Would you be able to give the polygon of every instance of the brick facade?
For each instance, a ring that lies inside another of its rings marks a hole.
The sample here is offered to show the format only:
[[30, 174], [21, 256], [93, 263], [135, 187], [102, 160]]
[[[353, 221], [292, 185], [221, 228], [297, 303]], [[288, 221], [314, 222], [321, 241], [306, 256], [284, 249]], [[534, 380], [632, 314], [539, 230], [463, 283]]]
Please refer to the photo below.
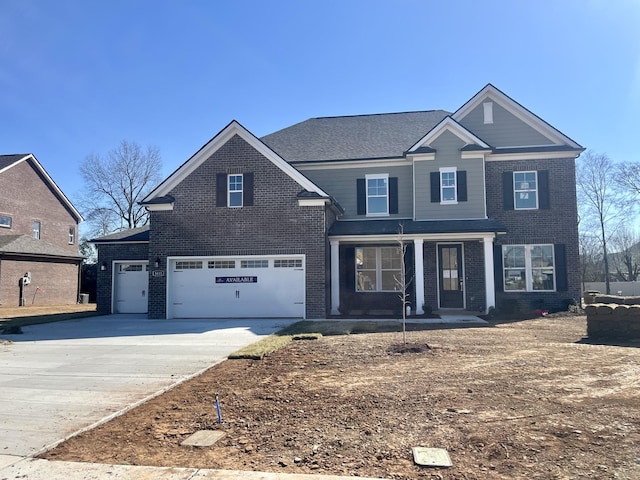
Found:
[[[16, 255], [0, 252], [0, 305], [19, 305], [19, 293], [18, 280], [27, 272], [31, 273], [32, 283], [25, 287], [25, 305], [75, 304], [78, 300], [79, 276], [78, 272], [81, 261], [78, 251], [78, 222], [74, 213], [51, 185], [49, 180], [34, 166], [33, 159], [18, 162], [0, 174], [0, 215], [11, 216], [11, 228], [0, 227], [0, 237], [24, 235], [33, 238], [35, 220], [40, 222], [40, 241], [54, 247], [59, 255], [40, 255], [35, 256], [23, 253]], [[74, 228], [74, 242], [69, 244], [69, 228]]]
[[[175, 199], [174, 210], [152, 212], [148, 259], [160, 258], [161, 267], [166, 268], [168, 256], [221, 256], [293, 254], [304, 254], [306, 259], [306, 318], [321, 318], [326, 315], [327, 295], [327, 263], [326, 214], [324, 206], [299, 206], [297, 196], [302, 189], [300, 185], [236, 134], [170, 192]], [[240, 208], [216, 207], [216, 177], [217, 173], [254, 173], [254, 205]], [[166, 318], [166, 278], [151, 276], [149, 287], [150, 295], [149, 318]]]
[[[539, 307], [545, 309], [566, 309], [567, 303], [580, 298], [580, 284], [575, 166], [575, 158], [560, 158], [556, 159], [546, 159], [486, 162], [487, 206], [488, 215], [502, 222], [507, 228], [507, 234], [497, 236], [496, 245], [521, 244], [563, 244], [566, 249], [567, 282], [569, 287], [566, 291], [548, 292], [505, 292], [498, 289], [496, 293], [496, 302], [498, 307], [528, 310]], [[508, 210], [504, 209], [502, 178], [503, 172], [522, 171], [543, 171], [549, 171], [549, 190], [550, 208], [533, 210]]]

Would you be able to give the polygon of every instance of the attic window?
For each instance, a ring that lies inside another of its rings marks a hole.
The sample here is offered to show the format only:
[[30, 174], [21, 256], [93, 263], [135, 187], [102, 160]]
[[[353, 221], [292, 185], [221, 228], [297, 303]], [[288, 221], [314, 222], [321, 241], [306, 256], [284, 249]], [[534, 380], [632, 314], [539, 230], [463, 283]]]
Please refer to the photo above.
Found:
[[484, 124], [493, 124], [493, 102], [485, 102], [484, 104], [483, 102], [484, 114]]
[[11, 228], [12, 222], [12, 217], [7, 215], [0, 215], [0, 227], [9, 228]]

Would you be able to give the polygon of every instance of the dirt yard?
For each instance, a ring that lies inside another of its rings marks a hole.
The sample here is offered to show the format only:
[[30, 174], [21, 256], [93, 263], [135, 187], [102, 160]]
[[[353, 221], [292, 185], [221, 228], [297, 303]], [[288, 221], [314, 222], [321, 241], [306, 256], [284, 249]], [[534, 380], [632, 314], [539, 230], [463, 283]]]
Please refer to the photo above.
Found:
[[[633, 346], [594, 345], [581, 342], [587, 329], [585, 316], [536, 319], [481, 328], [428, 330], [408, 333], [409, 342], [431, 346], [422, 353], [390, 353], [402, 338], [399, 333], [361, 334], [295, 342], [261, 361], [237, 360], [223, 362], [198, 377], [104, 425], [72, 439], [45, 455], [48, 459], [146, 465], [353, 475], [403, 479], [640, 479], [640, 349]], [[437, 469], [415, 466], [410, 452], [413, 446], [447, 448], [454, 467]], [[200, 429], [223, 430], [227, 435], [212, 447], [203, 448], [180, 446], [186, 437]], [[223, 423], [218, 425], [214, 395], [219, 394]]]

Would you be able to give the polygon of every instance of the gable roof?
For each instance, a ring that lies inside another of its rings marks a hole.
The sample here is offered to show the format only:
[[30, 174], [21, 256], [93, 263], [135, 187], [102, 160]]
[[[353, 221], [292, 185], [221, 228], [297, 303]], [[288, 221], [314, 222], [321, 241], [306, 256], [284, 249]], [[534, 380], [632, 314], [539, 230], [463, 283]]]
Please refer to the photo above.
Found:
[[24, 256], [47, 257], [82, 259], [83, 257], [77, 254], [74, 254], [64, 248], [50, 244], [44, 241], [36, 239], [28, 235], [4, 235], [0, 237], [0, 256], [4, 254], [11, 254]]
[[329, 195], [294, 168], [275, 152], [251, 133], [238, 122], [234, 120], [223, 129], [200, 149], [143, 199], [141, 204], [152, 204], [154, 199], [168, 195], [176, 185], [188, 176], [234, 136], [238, 135], [250, 145], [295, 181], [307, 191], [316, 193], [323, 198], [329, 198]]
[[571, 147], [576, 150], [585, 150], [582, 146], [570, 138], [517, 102], [489, 83], [461, 107], [457, 111], [452, 114], [452, 118], [459, 122], [469, 113], [483, 102], [488, 100], [493, 101], [524, 122], [539, 133], [546, 137], [556, 145], [566, 145]]
[[53, 180], [33, 154], [11, 154], [9, 155], [0, 155], [0, 174], [1, 174], [22, 162], [27, 161], [41, 174], [47, 184], [75, 218], [77, 222], [81, 222], [83, 218], [79, 212]]
[[312, 118], [265, 136], [260, 139], [289, 163], [310, 163], [316, 161], [379, 159], [390, 158], [401, 158], [406, 150], [412, 146], [450, 113], [442, 110], [331, 117]]
[[431, 142], [438, 138], [443, 132], [447, 131], [452, 133], [466, 143], [465, 148], [469, 146], [474, 146], [473, 150], [491, 149], [491, 146], [490, 146], [452, 118], [453, 117], [447, 116], [439, 124], [434, 127], [414, 145], [409, 150], [409, 152], [416, 152], [420, 148], [427, 148], [430, 146]]

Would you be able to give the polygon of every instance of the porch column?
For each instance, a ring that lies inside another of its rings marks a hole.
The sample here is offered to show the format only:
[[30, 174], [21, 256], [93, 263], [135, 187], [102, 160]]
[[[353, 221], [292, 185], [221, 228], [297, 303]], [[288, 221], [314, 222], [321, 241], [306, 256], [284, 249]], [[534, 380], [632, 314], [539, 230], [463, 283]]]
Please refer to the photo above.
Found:
[[416, 300], [415, 311], [416, 315], [420, 315], [424, 313], [423, 307], [425, 299], [424, 284], [424, 260], [423, 239], [414, 239], [415, 286], [416, 288]]
[[484, 254], [485, 282], [486, 297], [485, 308], [485, 314], [491, 306], [495, 307], [495, 292], [494, 269], [493, 242], [493, 238], [483, 238]]
[[340, 276], [339, 273], [339, 241], [335, 240], [330, 240], [330, 268], [331, 272], [330, 277], [331, 305], [331, 315], [337, 315], [340, 313], [338, 309], [340, 300], [339, 281]]

